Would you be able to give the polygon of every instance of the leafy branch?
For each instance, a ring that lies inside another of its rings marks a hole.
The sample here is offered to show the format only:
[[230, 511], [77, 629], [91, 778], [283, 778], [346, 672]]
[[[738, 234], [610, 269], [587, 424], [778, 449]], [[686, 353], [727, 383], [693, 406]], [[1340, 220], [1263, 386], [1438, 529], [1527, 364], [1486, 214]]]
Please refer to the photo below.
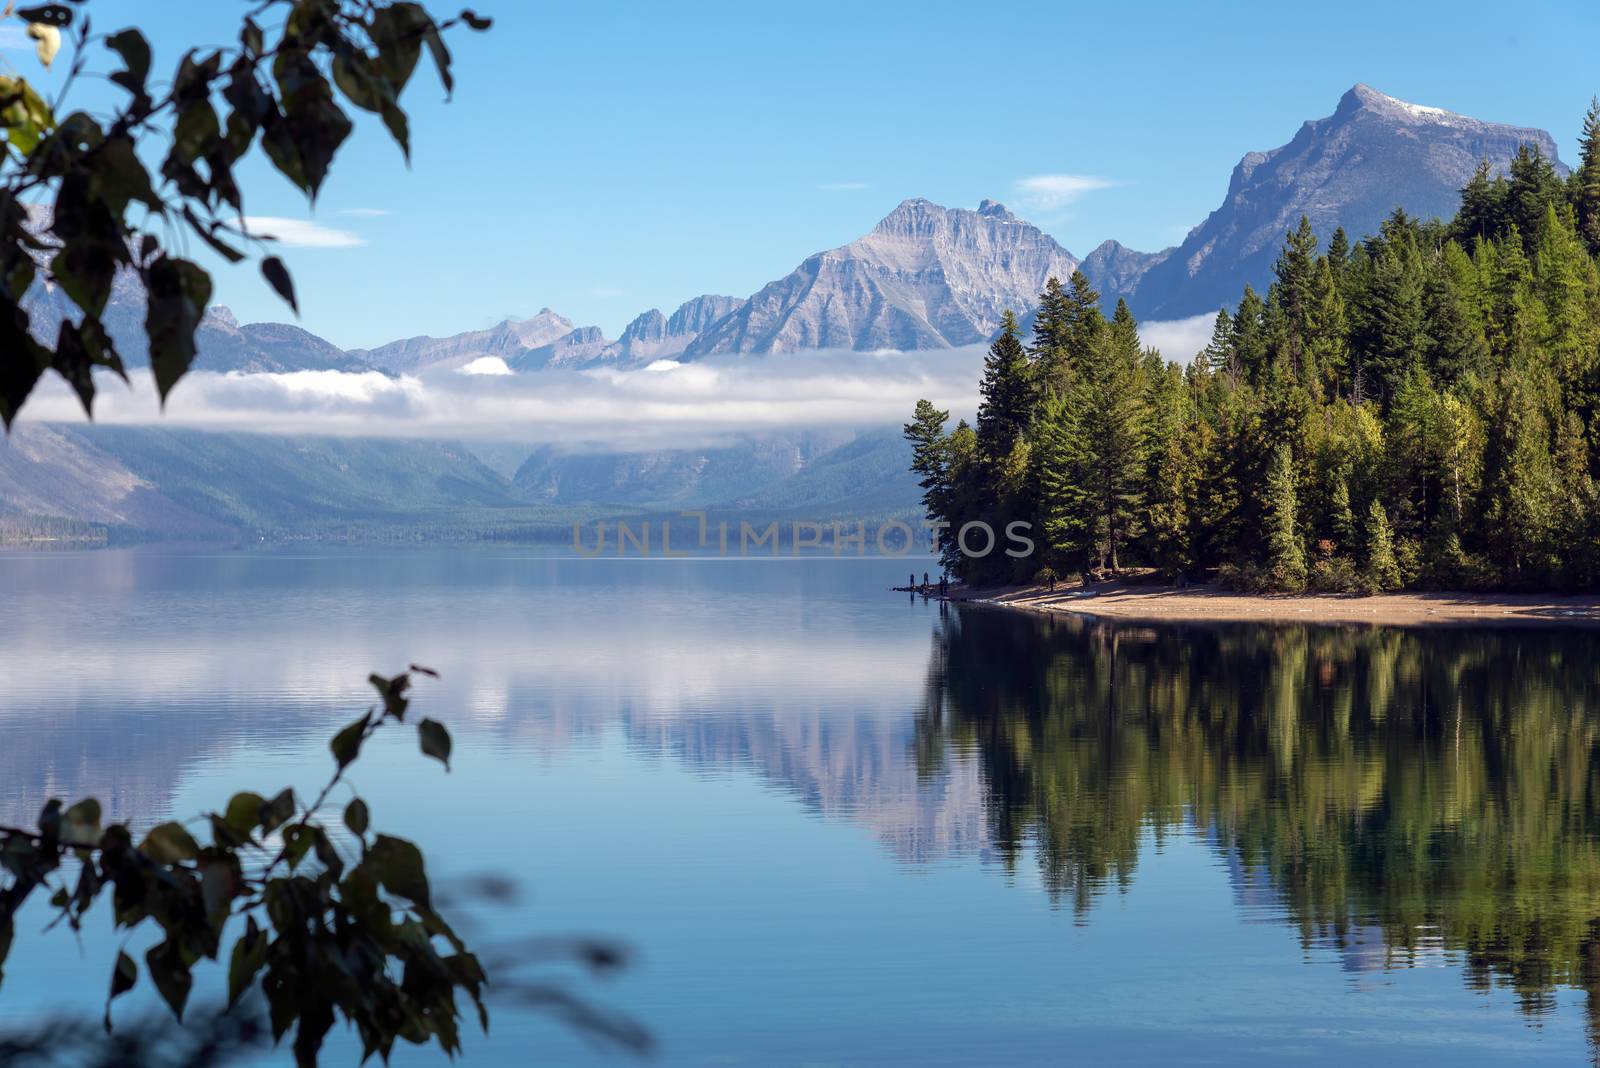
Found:
[[[261, 0], [244, 16], [237, 46], [188, 50], [164, 90], [151, 86], [152, 50], [143, 33], [131, 28], [103, 36], [92, 34], [85, 0], [5, 9], [28, 23], [42, 61], [54, 60], [63, 29], [75, 29], [71, 64], [61, 92], [51, 103], [21, 76], [0, 75], [0, 420], [8, 427], [40, 378], [52, 369], [69, 383], [91, 415], [97, 367], [126, 378], [123, 354], [102, 319], [118, 276], [133, 277], [146, 294], [145, 332], [154, 379], [163, 400], [195, 359], [197, 333], [212, 293], [211, 276], [196, 263], [170, 252], [157, 232], [189, 232], [229, 263], [246, 259], [242, 245], [264, 252], [271, 237], [250, 232], [235, 169], [258, 145], [274, 168], [314, 202], [338, 151], [354, 127], [345, 106], [377, 115], [409, 161], [409, 120], [399, 101], [426, 49], [448, 94], [453, 88], [452, 59], [442, 34], [458, 24], [485, 31], [490, 21], [466, 9], [453, 19], [436, 19], [421, 3], [384, 0]], [[61, 114], [93, 45], [101, 45], [121, 62], [107, 77], [126, 99], [103, 121], [82, 110]], [[79, 313], [56, 324], [34, 320], [40, 285], [62, 292]], [[292, 278], [281, 258], [265, 253], [259, 261], [265, 280], [292, 308], [298, 309]], [[171, 144], [153, 171], [141, 149], [146, 139], [159, 134]], [[266, 16], [282, 11], [283, 20], [269, 35]]]
[[[298, 1064], [312, 1065], [337, 1014], [355, 1026], [366, 1053], [388, 1057], [397, 1038], [418, 1045], [434, 1041], [449, 1055], [461, 1050], [459, 992], [472, 1002], [480, 1027], [488, 1027], [485, 967], [436, 910], [421, 851], [412, 842], [372, 830], [369, 806], [357, 796], [342, 808], [342, 829], [332, 828], [320, 817], [329, 795], [377, 732], [406, 724], [412, 673], [432, 674], [416, 666], [394, 677], [370, 676], [381, 702], [335, 735], [330, 746], [336, 769], [318, 795], [302, 808], [291, 788], [269, 797], [249, 792], [236, 793], [221, 811], [204, 814], [211, 844], [203, 846], [180, 822], [159, 823], [137, 842], [126, 824], [101, 825], [101, 805], [91, 798], [67, 807], [54, 798], [45, 805], [35, 829], [0, 827], [0, 967], [13, 943], [16, 914], [35, 892], [66, 876], [49, 899], [59, 921], [75, 929], [108, 889], [117, 928], [156, 927], [164, 937], [144, 954], [144, 970], [167, 1006], [181, 1019], [193, 985], [192, 969], [201, 959], [219, 959], [227, 927], [244, 923], [228, 957], [228, 1006], [258, 988], [265, 997], [274, 1042], [294, 1028], [293, 1048]], [[121, 949], [110, 977], [104, 1024], [111, 1031], [111, 1002], [138, 985], [139, 964]], [[448, 730], [430, 718], [416, 723], [421, 752], [447, 764], [451, 745]]]

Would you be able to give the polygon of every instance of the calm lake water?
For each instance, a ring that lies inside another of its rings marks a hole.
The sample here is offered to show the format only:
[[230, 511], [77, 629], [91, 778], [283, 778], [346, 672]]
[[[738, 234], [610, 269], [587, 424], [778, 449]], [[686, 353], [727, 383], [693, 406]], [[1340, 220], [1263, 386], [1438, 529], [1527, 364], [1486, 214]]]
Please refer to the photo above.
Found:
[[[424, 662], [443, 674], [418, 693], [418, 710], [448, 723], [458, 746], [450, 775], [400, 738], [365, 755], [354, 776], [380, 827], [418, 840], [439, 883], [485, 871], [509, 875], [523, 890], [515, 905], [465, 907], [479, 946], [526, 933], [597, 933], [629, 943], [633, 966], [607, 983], [557, 970], [573, 990], [645, 1023], [667, 1065], [990, 1065], [1032, 1063], [1579, 1063], [1600, 1020], [1600, 636], [1589, 631], [1110, 625], [932, 604], [885, 592], [908, 571], [902, 560], [582, 560], [504, 549], [411, 552], [35, 554], [0, 557], [0, 821], [29, 821], [47, 797], [100, 796], [117, 817], [192, 816], [233, 792], [325, 780], [328, 735], [368, 705], [365, 674]], [[0, 996], [0, 1027], [72, 1005], [97, 1015], [116, 945], [107, 919], [83, 935], [39, 934], [43, 911], [25, 917]], [[489, 1037], [468, 1034], [467, 1065], [621, 1063], [553, 1022], [504, 1008]]]

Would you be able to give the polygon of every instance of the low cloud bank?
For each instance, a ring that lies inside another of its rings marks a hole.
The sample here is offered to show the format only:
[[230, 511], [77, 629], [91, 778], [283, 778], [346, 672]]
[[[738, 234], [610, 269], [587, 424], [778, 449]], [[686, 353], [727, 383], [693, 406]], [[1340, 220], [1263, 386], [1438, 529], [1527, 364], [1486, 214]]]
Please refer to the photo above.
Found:
[[[927, 398], [969, 420], [976, 408], [983, 349], [970, 348], [910, 353], [811, 352], [674, 364], [662, 361], [640, 370], [550, 371], [513, 375], [445, 370], [391, 378], [377, 372], [306, 371], [280, 374], [192, 373], [177, 385], [162, 413], [148, 371], [130, 372], [131, 387], [106, 376], [95, 404], [95, 423], [293, 434], [497, 440], [623, 450], [698, 446], [752, 431], [903, 424], [919, 398]], [[25, 421], [84, 422], [75, 396], [58, 379], [42, 383], [23, 411]]]
[[1211, 312], [1178, 320], [1149, 322], [1140, 325], [1141, 340], [1145, 345], [1159, 349], [1167, 359], [1186, 364], [1205, 348], [1210, 340], [1215, 324], [1215, 313]]
[[[970, 421], [976, 412], [984, 346], [968, 347], [921, 352], [824, 350], [753, 357], [722, 357], [682, 363], [665, 359], [636, 370], [602, 369], [511, 374], [499, 358], [484, 358], [457, 370], [443, 369], [395, 378], [376, 372], [303, 371], [277, 374], [193, 372], [179, 383], [162, 412], [148, 371], [131, 371], [129, 387], [108, 375], [101, 378], [94, 422], [104, 425], [154, 425], [205, 430], [371, 437], [461, 439], [562, 445], [568, 448], [623, 451], [716, 444], [751, 432], [902, 425], [922, 397]], [[1172, 359], [1188, 361], [1208, 340], [1212, 316], [1142, 326], [1142, 338]], [[22, 412], [25, 421], [84, 422], [76, 396], [56, 378], [43, 381]]]

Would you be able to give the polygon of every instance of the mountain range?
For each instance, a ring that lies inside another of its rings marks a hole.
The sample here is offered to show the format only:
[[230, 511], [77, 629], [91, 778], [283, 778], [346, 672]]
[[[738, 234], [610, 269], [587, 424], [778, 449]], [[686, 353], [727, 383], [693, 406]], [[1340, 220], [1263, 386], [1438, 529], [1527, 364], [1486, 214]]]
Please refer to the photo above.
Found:
[[[375, 369], [390, 374], [467, 367], [477, 360], [501, 360], [509, 371], [644, 367], [655, 361], [819, 349], [911, 351], [983, 343], [996, 333], [1004, 310], [1026, 315], [1049, 276], [1064, 278], [1080, 265], [1109, 305], [1124, 297], [1141, 320], [1173, 320], [1206, 313], [1236, 301], [1247, 283], [1264, 290], [1284, 235], [1304, 214], [1324, 239], [1341, 225], [1353, 238], [1372, 232], [1396, 206], [1421, 217], [1452, 215], [1460, 190], [1483, 159], [1503, 173], [1521, 145], [1533, 144], [1562, 171], [1553, 137], [1541, 130], [1489, 122], [1402, 101], [1359, 83], [1343, 95], [1331, 116], [1306, 122], [1288, 143], [1268, 151], [1247, 153], [1234, 169], [1223, 203], [1173, 248], [1143, 253], [1109, 239], [1080, 260], [1042, 230], [990, 199], [974, 210], [942, 207], [923, 199], [905, 199], [863, 238], [815, 255], [746, 299], [706, 294], [687, 301], [669, 315], [652, 308], [636, 317], [614, 341], [547, 308], [532, 317], [442, 337], [414, 337], [347, 352], [300, 328], [282, 324], [238, 324], [225, 308], [214, 308], [201, 331], [199, 369], [251, 371]], [[145, 363], [142, 292], [122, 279], [105, 318], [131, 364]], [[61, 295], [38, 285], [28, 299], [37, 323], [54, 324], [69, 308]]]
[[[1372, 232], [1396, 206], [1418, 216], [1448, 216], [1480, 160], [1503, 172], [1521, 145], [1532, 144], [1559, 166], [1554, 140], [1542, 130], [1491, 123], [1407, 102], [1358, 84], [1342, 96], [1331, 116], [1306, 122], [1286, 145], [1245, 155], [1233, 171], [1224, 201], [1175, 248], [1144, 253], [1107, 240], [1081, 261], [1045, 232], [991, 199], [971, 210], [906, 199], [864, 237], [813, 256], [749, 297], [701, 294], [671, 311], [645, 310], [614, 339], [551, 311], [442, 337], [413, 337], [348, 352], [295, 325], [239, 322], [223, 306], [210, 309], [200, 329], [197, 370], [248, 372], [363, 371], [394, 375], [459, 371], [526, 372], [616, 368], [813, 349], [916, 351], [982, 344], [995, 334], [1007, 309], [1025, 317], [1046, 281], [1082, 268], [1108, 305], [1123, 297], [1143, 321], [1206, 315], [1236, 301], [1247, 283], [1264, 290], [1285, 232], [1304, 214], [1324, 239], [1341, 225], [1353, 238]], [[451, 510], [468, 509], [518, 524], [586, 508], [639, 509], [710, 506], [843, 512], [847, 504], [874, 515], [914, 509], [916, 494], [896, 432], [763, 435], [720, 448], [592, 456], [529, 448], [522, 455], [437, 443], [376, 443], [122, 428], [37, 427], [0, 445], [0, 519], [48, 516], [134, 537], [355, 527], [456, 522]], [[118, 278], [105, 320], [130, 366], [149, 362], [143, 336], [144, 294], [130, 278]], [[49, 335], [71, 308], [62, 294], [38, 283], [25, 299], [40, 335]]]

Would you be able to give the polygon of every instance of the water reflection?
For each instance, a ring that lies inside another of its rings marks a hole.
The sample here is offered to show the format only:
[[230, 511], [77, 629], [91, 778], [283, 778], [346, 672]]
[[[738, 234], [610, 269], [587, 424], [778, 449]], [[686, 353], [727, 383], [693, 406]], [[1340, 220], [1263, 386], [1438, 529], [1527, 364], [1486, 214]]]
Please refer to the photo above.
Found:
[[[1600, 701], [1600, 633], [1576, 629], [1511, 631], [1229, 626], [1135, 627], [900, 599], [900, 562], [564, 561], [497, 553], [434, 552], [364, 556], [168, 558], [107, 553], [0, 561], [0, 820], [28, 820], [47, 796], [100, 795], [115, 817], [155, 818], [260, 762], [276, 785], [287, 760], [326, 761], [323, 740], [365, 701], [364, 672], [424, 661], [444, 673], [423, 698], [455, 731], [461, 772], [432, 794], [436, 826], [450, 826], [552, 780], [530, 825], [566, 863], [517, 873], [537, 887], [570, 890], [569, 913], [598, 893], [641, 911], [592, 921], [653, 948], [663, 967], [656, 1024], [726, 1037], [726, 1020], [701, 1020], [699, 1006], [738, 997], [714, 948], [670, 942], [677, 929], [761, 947], [788, 931], [792, 942], [752, 963], [737, 1041], [684, 1037], [686, 1064], [796, 1030], [826, 988], [832, 1013], [872, 1010], [848, 1048], [958, 1063], [994, 1034], [973, 1022], [972, 1047], [934, 1039], [914, 1022], [968, 1003], [973, 974], [987, 975], [986, 1012], [1034, 998], [1038, 1031], [1013, 1033], [1018, 1059], [1111, 1025], [1110, 1051], [1160, 1031], [1107, 992], [1162, 989], [1215, 1002], [1170, 1025], [1175, 1050], [1206, 1039], [1222, 1004], [1241, 1033], [1322, 1025], [1331, 1010], [1435, 1049], [1464, 1035], [1531, 1046], [1509, 1009], [1464, 1023], [1416, 981], [1340, 1010], [1295, 981], [1338, 962], [1364, 987], [1390, 969], [1449, 968], [1474, 988], [1506, 987], [1534, 1022], [1581, 997], [1600, 1013], [1600, 879], [1596, 703]], [[620, 877], [591, 869], [628, 833], [629, 817], [601, 836], [562, 837], [569, 814], [668, 810]], [[863, 989], [821, 950], [851, 915], [883, 936], [863, 953]], [[1177, 872], [1203, 880], [1188, 898], [1138, 898]], [[760, 993], [786, 975], [816, 981], [788, 1003]], [[418, 831], [472, 871], [471, 843], [428, 834]], [[1147, 958], [1142, 948], [1187, 923], [1195, 937]], [[944, 956], [938, 977], [906, 950], [912, 941]], [[796, 875], [764, 883], [754, 853], [775, 844], [766, 866]], [[1273, 948], [1239, 949], [1241, 917]], [[1229, 992], [1285, 989], [1276, 1007]], [[1449, 1007], [1467, 1003], [1447, 972]]]
[[997, 852], [1015, 867], [1032, 844], [1044, 886], [1090, 922], [1097, 899], [1137, 878], [1143, 835], [1196, 827], [1227, 858], [1241, 904], [1280, 903], [1304, 945], [1333, 945], [1352, 970], [1415, 966], [1458, 954], [1469, 986], [1510, 985], [1525, 1013], [1538, 1017], [1554, 1011], [1558, 986], [1586, 992], [1591, 1040], [1600, 1034], [1600, 785], [1600, 636], [1585, 630], [1514, 631], [1228, 626], [1143, 627], [970, 610], [958, 615], [938, 634], [914, 752], [924, 775], [935, 775], [951, 752], [976, 752], [987, 790], [987, 825]]

